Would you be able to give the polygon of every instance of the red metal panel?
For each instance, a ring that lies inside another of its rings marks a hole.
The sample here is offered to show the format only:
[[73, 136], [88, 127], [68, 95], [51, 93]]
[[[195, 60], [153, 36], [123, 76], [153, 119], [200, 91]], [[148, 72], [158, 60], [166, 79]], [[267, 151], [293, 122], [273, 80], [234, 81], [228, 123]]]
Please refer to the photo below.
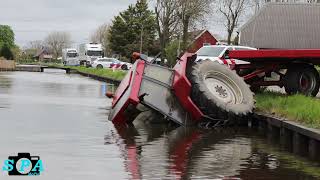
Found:
[[122, 96], [129, 86], [131, 82], [132, 76], [132, 71], [130, 71], [121, 82], [121, 83], [117, 89], [114, 96], [112, 104], [112, 106], [113, 108]]
[[140, 100], [139, 99], [139, 93], [142, 80], [145, 66], [145, 61], [141, 60], [138, 60], [136, 69], [135, 70], [133, 73], [135, 73], [134, 77], [135, 79], [133, 83], [132, 84], [132, 88], [131, 92], [130, 99], [132, 103], [137, 103], [137, 105]]
[[[139, 104], [140, 101], [138, 95], [139, 92], [143, 74], [145, 62], [141, 60], [137, 60], [136, 62], [136, 66], [132, 68], [125, 79], [121, 83], [116, 93], [115, 97], [113, 101], [113, 111], [116, 111], [114, 110], [118, 108], [120, 109], [116, 112], [112, 112], [115, 113], [113, 116], [109, 116], [114, 124], [123, 124], [127, 123], [127, 119], [129, 119], [125, 116], [125, 112], [127, 108], [128, 108], [130, 104], [135, 106]], [[123, 103], [117, 103], [121, 101]], [[123, 95], [126, 94], [126, 96]], [[128, 99], [123, 99], [126, 98]]]
[[203, 116], [203, 114], [199, 108], [194, 104], [190, 97], [191, 91], [191, 84], [187, 78], [186, 75], [187, 61], [190, 60], [193, 55], [194, 54], [186, 53], [176, 65], [174, 68], [175, 72], [175, 74], [173, 84], [173, 88], [174, 92], [181, 104], [185, 109], [187, 111], [191, 114], [192, 118], [196, 121], [200, 121]]
[[280, 59], [278, 60], [284, 59], [288, 60], [293, 59], [311, 59], [318, 60], [320, 64], [320, 49], [285, 49], [287, 50], [279, 49], [271, 49], [269, 50], [233, 50], [229, 52], [229, 58], [245, 60], [249, 61], [253, 61], [259, 59]]

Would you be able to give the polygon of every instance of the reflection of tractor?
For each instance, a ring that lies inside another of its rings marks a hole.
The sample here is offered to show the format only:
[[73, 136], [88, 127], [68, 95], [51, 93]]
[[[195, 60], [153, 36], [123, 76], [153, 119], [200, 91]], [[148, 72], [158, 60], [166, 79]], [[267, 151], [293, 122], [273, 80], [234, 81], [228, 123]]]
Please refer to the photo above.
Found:
[[196, 179], [202, 177], [202, 179], [210, 179], [214, 178], [221, 179], [239, 179], [234, 177], [240, 175], [240, 170], [245, 167], [242, 166], [251, 155], [251, 142], [249, 138], [243, 137], [239, 138], [243, 133], [241, 129], [230, 129], [226, 128], [218, 131], [207, 131], [202, 129], [181, 127], [177, 128], [162, 124], [148, 124], [148, 114], [143, 117], [137, 117], [132, 126], [122, 125], [116, 126], [116, 132], [112, 131], [111, 136], [106, 136], [107, 141], [110, 139], [115, 140], [120, 149], [121, 157], [124, 157], [124, 167], [129, 173], [132, 179], [165, 179]]
[[209, 61], [203, 61], [199, 63], [195, 63], [196, 55], [186, 54], [178, 60], [174, 68], [171, 69], [148, 62], [144, 55], [134, 54], [136, 61], [132, 68], [122, 81], [113, 97], [112, 108], [109, 115], [109, 119], [113, 121], [113, 123], [118, 124], [131, 123], [140, 112], [138, 107], [142, 105], [158, 112], [163, 115], [166, 119], [172, 120], [181, 125], [189, 125], [204, 121], [217, 125], [223, 124], [232, 118], [237, 117], [244, 117], [252, 112], [254, 105], [253, 94], [246, 83], [236, 73], [225, 66]]

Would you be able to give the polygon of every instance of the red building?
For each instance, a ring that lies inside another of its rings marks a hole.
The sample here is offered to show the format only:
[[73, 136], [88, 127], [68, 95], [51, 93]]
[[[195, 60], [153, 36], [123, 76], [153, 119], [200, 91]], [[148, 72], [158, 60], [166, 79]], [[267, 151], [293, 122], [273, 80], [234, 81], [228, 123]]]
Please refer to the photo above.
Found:
[[189, 36], [191, 41], [190, 45], [189, 46], [187, 51], [191, 53], [195, 53], [197, 51], [202, 47], [205, 45], [215, 45], [218, 41], [218, 39], [212, 34], [207, 30], [200, 30], [198, 31], [190, 32]]

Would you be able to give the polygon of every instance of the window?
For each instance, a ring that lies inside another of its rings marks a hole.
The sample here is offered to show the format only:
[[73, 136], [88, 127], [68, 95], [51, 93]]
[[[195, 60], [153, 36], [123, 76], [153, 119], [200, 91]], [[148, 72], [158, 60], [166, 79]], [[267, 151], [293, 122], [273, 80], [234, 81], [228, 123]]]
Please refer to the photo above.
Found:
[[87, 51], [87, 55], [90, 56], [102, 56], [102, 51], [95, 51], [89, 50], [91, 51]]
[[67, 57], [74, 58], [72, 57], [77, 57], [79, 55], [75, 52], [70, 52], [72, 53], [67, 53]]
[[205, 46], [207, 47], [202, 47], [197, 53], [198, 56], [202, 56], [217, 57], [224, 51], [225, 47], [217, 47]]

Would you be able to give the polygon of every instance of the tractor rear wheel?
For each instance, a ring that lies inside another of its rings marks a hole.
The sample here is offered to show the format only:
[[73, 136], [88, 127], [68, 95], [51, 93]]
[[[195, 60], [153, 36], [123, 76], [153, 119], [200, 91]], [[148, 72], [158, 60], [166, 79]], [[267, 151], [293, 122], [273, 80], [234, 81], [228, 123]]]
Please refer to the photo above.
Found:
[[194, 102], [200, 109], [204, 114], [212, 118], [219, 119], [229, 119], [232, 117], [243, 117], [253, 112], [254, 106], [254, 99], [253, 94], [248, 86], [241, 77], [236, 74], [236, 72], [231, 70], [226, 66], [210, 61], [206, 60], [192, 66], [188, 77], [192, 84], [192, 92], [191, 97]]
[[298, 65], [300, 66], [295, 66], [289, 67], [286, 74], [284, 78], [284, 85], [286, 93], [290, 95], [299, 93], [302, 94], [309, 96], [315, 96], [318, 94], [320, 85], [320, 80], [319, 73], [313, 66], [309, 65]]

